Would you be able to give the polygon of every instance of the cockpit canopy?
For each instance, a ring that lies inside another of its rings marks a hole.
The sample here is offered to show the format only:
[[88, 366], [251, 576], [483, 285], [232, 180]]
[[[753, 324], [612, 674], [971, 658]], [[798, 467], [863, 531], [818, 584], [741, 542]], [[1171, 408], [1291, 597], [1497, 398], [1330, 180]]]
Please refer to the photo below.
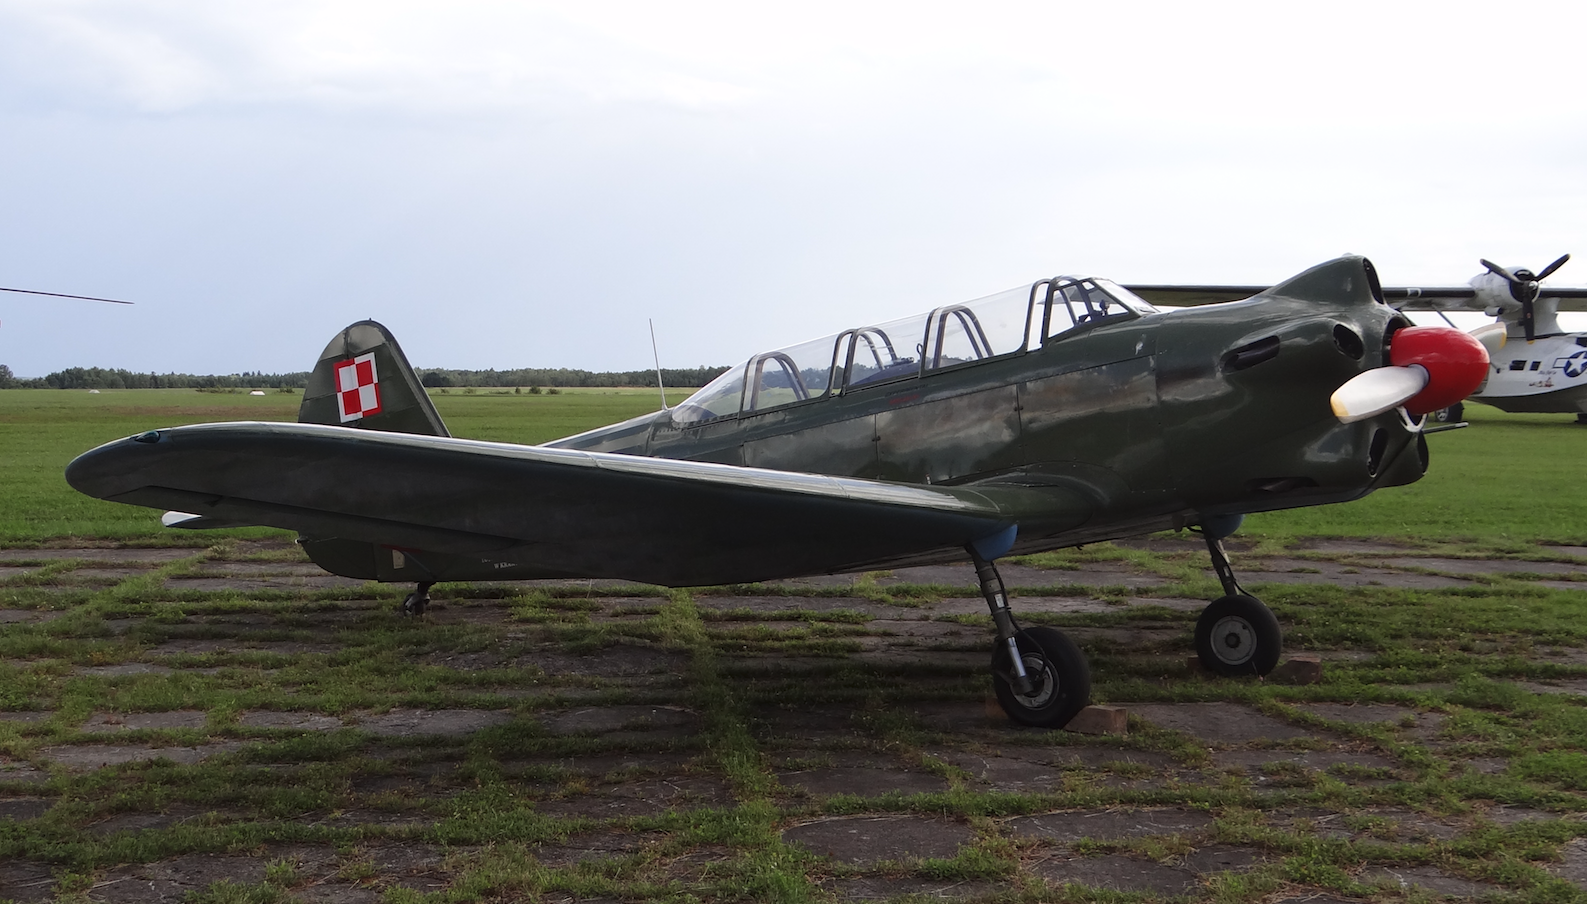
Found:
[[863, 327], [757, 355], [716, 378], [672, 410], [672, 423], [679, 428], [772, 409], [1019, 353], [1103, 322], [1115, 322], [1159, 312], [1152, 305], [1110, 281], [1086, 277], [1059, 277], [895, 321]]

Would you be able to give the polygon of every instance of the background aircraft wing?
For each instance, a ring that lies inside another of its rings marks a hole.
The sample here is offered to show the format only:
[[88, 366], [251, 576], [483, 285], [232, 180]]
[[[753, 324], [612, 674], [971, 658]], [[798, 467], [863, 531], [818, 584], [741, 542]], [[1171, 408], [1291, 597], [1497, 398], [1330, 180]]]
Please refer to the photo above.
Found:
[[[1470, 308], [1476, 295], [1476, 290], [1469, 286], [1454, 287], [1385, 287], [1383, 291], [1386, 302], [1396, 309], [1405, 310], [1456, 310]], [[1538, 297], [1559, 299], [1557, 310], [1569, 312], [1587, 311], [1587, 288], [1559, 287], [1540, 287]]]
[[[1248, 285], [1125, 285], [1126, 289], [1155, 305], [1176, 306], [1192, 306], [1245, 299], [1266, 291], [1271, 287]], [[1438, 287], [1391, 287], [1382, 288], [1385, 302], [1399, 310], [1460, 310], [1469, 308], [1476, 291], [1470, 286]], [[1555, 287], [1541, 287], [1539, 298], [1559, 298], [1558, 311], [1587, 311], [1587, 288]]]
[[722, 465], [374, 431], [313, 424], [230, 423], [173, 427], [106, 444], [79, 457], [66, 469], [68, 483], [97, 498], [186, 512], [223, 522], [252, 523], [391, 546], [479, 556], [571, 574], [617, 578], [678, 586], [759, 580], [858, 569], [875, 563], [987, 541], [1022, 523], [1060, 530], [1082, 525], [1098, 505], [1078, 488], [1003, 486], [979, 488], [914, 485]]

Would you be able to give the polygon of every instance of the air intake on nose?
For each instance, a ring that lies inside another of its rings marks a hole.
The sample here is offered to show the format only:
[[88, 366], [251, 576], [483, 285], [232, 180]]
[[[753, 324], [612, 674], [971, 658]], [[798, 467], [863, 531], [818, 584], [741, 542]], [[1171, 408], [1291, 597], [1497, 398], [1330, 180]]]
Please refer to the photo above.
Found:
[[1333, 330], [1333, 339], [1337, 349], [1343, 354], [1354, 360], [1360, 360], [1364, 353], [1364, 342], [1358, 333], [1343, 324], [1337, 324]]
[[1380, 468], [1387, 447], [1388, 435], [1384, 429], [1380, 428], [1373, 433], [1369, 448], [1368, 461], [1368, 472], [1370, 476], [1376, 476]]
[[1278, 355], [1280, 348], [1280, 339], [1276, 336], [1270, 336], [1235, 349], [1226, 354], [1222, 363], [1222, 368], [1225, 373], [1235, 372], [1248, 369], [1272, 359]]

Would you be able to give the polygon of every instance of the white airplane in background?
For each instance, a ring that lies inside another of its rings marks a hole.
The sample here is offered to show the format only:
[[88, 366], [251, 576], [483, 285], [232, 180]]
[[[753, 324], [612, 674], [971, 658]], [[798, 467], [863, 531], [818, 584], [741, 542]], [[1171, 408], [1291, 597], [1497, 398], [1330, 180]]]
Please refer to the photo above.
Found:
[[[1390, 305], [1402, 311], [1434, 311], [1453, 326], [1446, 312], [1475, 310], [1497, 320], [1470, 331], [1490, 350], [1490, 368], [1487, 380], [1469, 399], [1489, 404], [1508, 412], [1571, 413], [1587, 425], [1587, 332], [1567, 332], [1559, 326], [1558, 315], [1561, 311], [1587, 311], [1587, 288], [1542, 287], [1540, 283], [1570, 259], [1567, 253], [1536, 274], [1526, 268], [1510, 270], [1483, 259], [1484, 271], [1462, 287], [1384, 287], [1381, 294]], [[1151, 302], [1172, 305], [1204, 304], [1250, 297], [1267, 288], [1251, 286], [1130, 286], [1126, 287]], [[1430, 416], [1439, 421], [1460, 421], [1464, 406], [1457, 404]]]

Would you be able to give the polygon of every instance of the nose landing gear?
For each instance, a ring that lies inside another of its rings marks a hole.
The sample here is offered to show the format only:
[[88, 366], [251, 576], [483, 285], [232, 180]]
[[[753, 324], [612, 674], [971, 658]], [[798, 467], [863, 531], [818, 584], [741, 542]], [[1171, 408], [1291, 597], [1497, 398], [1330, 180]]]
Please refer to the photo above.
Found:
[[1199, 616], [1195, 631], [1195, 647], [1200, 664], [1210, 672], [1223, 676], [1266, 675], [1276, 666], [1282, 650], [1282, 633], [1277, 620], [1269, 608], [1258, 599], [1243, 592], [1236, 580], [1219, 538], [1207, 532], [1205, 537], [1214, 568], [1226, 595], [1210, 603]]

